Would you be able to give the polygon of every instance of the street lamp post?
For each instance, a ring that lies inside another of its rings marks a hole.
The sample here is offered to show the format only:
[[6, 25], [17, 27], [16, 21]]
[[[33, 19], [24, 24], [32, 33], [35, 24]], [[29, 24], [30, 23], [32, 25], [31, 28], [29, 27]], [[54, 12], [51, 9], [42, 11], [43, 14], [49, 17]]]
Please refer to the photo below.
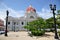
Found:
[[53, 38], [58, 39], [60, 38], [58, 36], [57, 33], [56, 21], [55, 17], [56, 5], [54, 5], [50, 4], [50, 7], [53, 12], [54, 23], [55, 33], [55, 37]]
[[5, 36], [9, 36], [7, 35], [7, 31], [8, 21], [8, 15], [9, 13], [7, 9], [6, 14], [7, 12], [6, 16], [7, 14], [6, 19], [6, 25]]

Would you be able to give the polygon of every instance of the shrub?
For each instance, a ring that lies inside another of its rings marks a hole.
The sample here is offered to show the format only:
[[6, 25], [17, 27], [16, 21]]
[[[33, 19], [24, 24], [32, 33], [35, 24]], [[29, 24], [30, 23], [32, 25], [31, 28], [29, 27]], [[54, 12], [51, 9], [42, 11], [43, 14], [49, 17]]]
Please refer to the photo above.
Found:
[[44, 34], [46, 32], [43, 30], [35, 30], [31, 31], [32, 35], [36, 36], [40, 36]]
[[58, 33], [60, 37], [60, 30]]
[[46, 31], [40, 29], [44, 29], [46, 27], [46, 23], [44, 19], [42, 18], [38, 18], [38, 19], [27, 23], [27, 25], [23, 27], [25, 28], [29, 31], [30, 31], [32, 35], [39, 36], [43, 35], [45, 32]]

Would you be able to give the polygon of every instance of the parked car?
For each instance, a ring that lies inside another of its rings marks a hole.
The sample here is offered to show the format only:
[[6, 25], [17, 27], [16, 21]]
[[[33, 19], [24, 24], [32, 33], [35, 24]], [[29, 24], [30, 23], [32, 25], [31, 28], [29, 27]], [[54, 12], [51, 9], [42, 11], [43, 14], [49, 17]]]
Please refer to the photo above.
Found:
[[49, 32], [51, 30], [49, 29], [45, 29], [46, 32]]
[[54, 30], [54, 28], [48, 29], [50, 28], [44, 30], [47, 32], [53, 32]]
[[6, 32], [4, 31], [0, 31], [0, 34], [4, 34]]

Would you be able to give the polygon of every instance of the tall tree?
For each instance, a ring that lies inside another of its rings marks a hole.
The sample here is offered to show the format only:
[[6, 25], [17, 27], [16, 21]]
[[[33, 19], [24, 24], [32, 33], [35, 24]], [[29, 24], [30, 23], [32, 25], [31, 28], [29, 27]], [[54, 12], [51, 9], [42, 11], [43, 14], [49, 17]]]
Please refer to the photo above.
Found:
[[29, 22], [27, 26], [24, 27], [27, 28], [30, 32], [31, 30], [32, 34], [36, 35], [40, 35], [41, 34], [39, 33], [44, 34], [44, 31], [40, 30], [45, 28], [45, 22], [43, 18], [36, 18], [38, 19], [31, 22]]
[[46, 24], [47, 26], [45, 27], [49, 28], [53, 28], [54, 21], [52, 16], [51, 18], [47, 19], [46, 20]]

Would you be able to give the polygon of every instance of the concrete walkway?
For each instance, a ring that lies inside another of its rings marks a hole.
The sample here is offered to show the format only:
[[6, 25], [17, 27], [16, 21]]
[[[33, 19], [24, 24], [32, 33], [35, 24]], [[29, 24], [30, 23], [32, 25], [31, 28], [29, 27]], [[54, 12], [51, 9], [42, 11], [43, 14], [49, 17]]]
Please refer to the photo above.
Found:
[[28, 32], [8, 32], [8, 37], [5, 37], [3, 33], [3, 35], [0, 35], [0, 40], [55, 40], [54, 37], [54, 33], [50, 32], [45, 33], [45, 35], [37, 37], [33, 36], [34, 37], [30, 37], [28, 34]]

